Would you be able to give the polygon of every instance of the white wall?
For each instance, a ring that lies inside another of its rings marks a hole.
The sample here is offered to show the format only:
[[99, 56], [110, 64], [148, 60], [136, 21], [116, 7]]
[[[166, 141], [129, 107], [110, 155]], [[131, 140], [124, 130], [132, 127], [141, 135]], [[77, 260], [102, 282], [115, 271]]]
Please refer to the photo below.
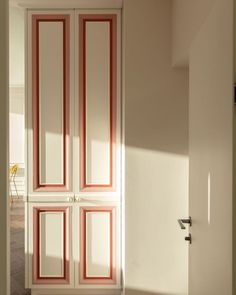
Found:
[[[236, 212], [236, 168], [236, 153], [235, 155], [236, 147], [236, 106], [234, 106], [233, 123], [233, 212]], [[234, 213], [233, 216], [233, 294], [235, 295], [236, 293], [236, 249], [236, 217]], [[234, 51], [235, 53], [235, 48]], [[234, 76], [235, 77], [236, 79], [236, 76]]]
[[190, 248], [190, 274], [189, 291], [191, 295], [206, 295], [210, 294], [219, 295], [232, 295], [232, 289], [232, 172], [233, 161], [232, 157], [233, 123], [232, 119], [233, 109], [233, 0], [217, 0], [214, 4], [212, 10], [196, 36], [191, 46], [189, 67], [190, 73], [189, 124], [189, 152], [190, 160], [189, 164], [190, 170], [190, 214], [194, 220], [191, 230], [193, 237], [193, 242]]
[[171, 65], [171, 1], [165, 0], [124, 0], [124, 79], [126, 167], [125, 178], [125, 186], [126, 250], [125, 267], [126, 265], [125, 285], [127, 294], [154, 294], [158, 295], [187, 294], [187, 279], [188, 263], [187, 259], [188, 243], [184, 241], [185, 232], [180, 230], [177, 219], [188, 216], [188, 70], [174, 70]]
[[24, 99], [25, 101], [24, 92], [25, 76], [24, 69], [25, 65], [24, 64], [24, 10], [20, 8], [11, 6], [9, 12], [9, 53], [10, 75], [10, 122], [10, 139], [9, 137], [10, 145], [10, 150], [9, 159], [10, 163], [20, 163], [24, 168]]
[[10, 163], [16, 163], [23, 164], [24, 162], [24, 87], [10, 87], [10, 121]]
[[[233, 212], [236, 212], [236, 105], [234, 105], [233, 122]], [[235, 295], [236, 293], [236, 242], [236, 214], [233, 214], [233, 294]], [[234, 83], [236, 83], [236, 17], [235, 19], [236, 13], [236, 0], [234, 0], [234, 31], [233, 35], [234, 47]]]
[[10, 6], [9, 13], [9, 59], [10, 69], [9, 67], [10, 75], [10, 86], [23, 86], [25, 82], [25, 75], [24, 70], [25, 72], [24, 57], [24, 10], [21, 8]]
[[183, 66], [188, 66], [188, 60], [189, 52], [191, 44], [199, 30], [206, 20], [215, 1], [216, 0], [172, 0], [172, 59], [174, 65]]
[[0, 253], [0, 295], [9, 295], [9, 279], [10, 275], [9, 262], [10, 261], [9, 254], [9, 232], [8, 228], [9, 222], [9, 213], [8, 209], [9, 205], [8, 194], [8, 129], [8, 119], [9, 115], [8, 104], [8, 1], [2, 0], [0, 3], [0, 38], [1, 42], [0, 51], [0, 176], [0, 231], [1, 240]]
[[[235, 154], [236, 148], [236, 105], [234, 106], [233, 125], [233, 212], [236, 212], [236, 152]], [[236, 249], [236, 214], [233, 214], [233, 294], [235, 295], [236, 293]], [[234, 47], [234, 51], [235, 53], [235, 49], [236, 47]]]

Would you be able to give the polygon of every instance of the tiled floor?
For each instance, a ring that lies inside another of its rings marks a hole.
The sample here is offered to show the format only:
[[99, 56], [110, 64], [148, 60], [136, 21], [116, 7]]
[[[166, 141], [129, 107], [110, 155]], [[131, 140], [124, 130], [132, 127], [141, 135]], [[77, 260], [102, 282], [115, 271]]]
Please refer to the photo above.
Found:
[[24, 204], [22, 200], [14, 200], [10, 210], [11, 226], [11, 295], [30, 295], [30, 290], [25, 290], [24, 285], [24, 227]]

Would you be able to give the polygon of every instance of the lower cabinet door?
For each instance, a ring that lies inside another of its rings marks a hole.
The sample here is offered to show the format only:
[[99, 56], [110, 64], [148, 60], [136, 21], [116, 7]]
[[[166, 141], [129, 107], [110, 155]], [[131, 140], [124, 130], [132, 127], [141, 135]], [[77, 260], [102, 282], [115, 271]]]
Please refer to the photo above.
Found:
[[40, 203], [36, 204], [29, 204], [29, 220], [28, 224], [29, 236], [29, 260], [29, 284], [31, 288], [55, 288], [57, 287], [64, 288], [74, 287], [73, 274], [72, 243], [72, 225], [71, 221], [72, 215], [72, 206], [65, 204], [44, 204]]
[[97, 288], [95, 289], [104, 288], [115, 289], [120, 287], [120, 278], [119, 271], [120, 273], [119, 236], [119, 231], [118, 220], [119, 216], [118, 211], [118, 207], [111, 205], [100, 205], [94, 206], [90, 204], [82, 204], [76, 206], [74, 223], [76, 226], [76, 232], [79, 233], [78, 238], [75, 239], [75, 284], [76, 288]]
[[100, 205], [91, 205], [91, 203], [84, 202], [79, 204], [43, 203], [28, 203], [28, 283], [30, 289], [53, 289], [58, 290], [63, 288], [74, 289], [120, 289], [120, 240], [119, 217], [119, 207], [113, 204]]

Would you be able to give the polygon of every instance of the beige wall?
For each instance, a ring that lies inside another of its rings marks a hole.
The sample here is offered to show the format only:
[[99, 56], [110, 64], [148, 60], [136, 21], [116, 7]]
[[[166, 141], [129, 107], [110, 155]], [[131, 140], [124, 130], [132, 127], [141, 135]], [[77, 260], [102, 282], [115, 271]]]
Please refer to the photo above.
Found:
[[188, 59], [190, 46], [196, 35], [207, 18], [213, 5], [216, 0], [172, 0], [172, 57], [174, 65], [188, 65]]
[[[236, 147], [236, 106], [234, 106], [233, 125], [233, 212], [236, 212], [236, 153], [235, 155]], [[235, 295], [236, 293], [236, 215], [235, 217], [236, 214], [233, 214], [233, 294]]]
[[24, 9], [14, 6], [10, 6], [9, 13], [9, 66], [10, 100], [10, 124], [9, 128], [10, 136], [10, 153], [9, 157], [10, 163], [20, 163], [24, 166], [24, 99], [24, 90], [25, 78], [24, 67], [25, 69], [24, 60]]
[[[236, 105], [234, 105], [233, 120], [233, 212], [236, 212]], [[236, 214], [233, 214], [233, 294], [235, 295], [236, 293]], [[234, 83], [236, 83], [236, 16], [236, 0], [234, 0], [234, 31], [233, 35], [234, 47]]]
[[10, 87], [9, 97], [10, 95], [9, 104], [10, 115], [9, 120], [9, 159], [10, 163], [16, 163], [24, 165], [24, 159], [25, 155], [24, 146], [25, 140], [24, 127], [25, 123], [24, 108], [24, 87]]
[[[8, 126], [8, 36], [7, 32], [8, 22], [8, 2], [5, 0], [0, 0], [0, 38], [1, 42], [0, 51], [0, 99], [1, 103], [0, 112], [0, 234], [1, 240], [0, 263], [0, 295], [8, 295], [9, 289], [9, 261], [8, 257], [9, 251], [9, 240], [8, 238], [9, 234], [7, 230], [8, 216], [7, 211], [8, 203], [8, 156], [7, 158], [8, 150], [8, 136], [7, 132]], [[8, 281], [8, 284], [5, 283]]]
[[23, 86], [25, 82], [25, 77], [24, 70], [25, 70], [24, 59], [24, 9], [12, 6], [11, 6], [9, 10], [9, 61], [10, 85], [19, 86]]
[[233, 0], [216, 0], [207, 19], [202, 26], [191, 46], [190, 57], [190, 87], [189, 110], [189, 139], [190, 173], [189, 177], [190, 181], [190, 214], [194, 220], [191, 230], [193, 237], [193, 243], [190, 249], [189, 280], [189, 291], [191, 295], [206, 295], [210, 294], [219, 295], [232, 295], [232, 289], [232, 169], [232, 145], [233, 123], [232, 119], [233, 103], [233, 30]]
[[174, 70], [171, 66], [171, 1], [165, 0], [124, 0], [124, 84], [126, 165], [125, 180], [125, 205], [126, 231], [125, 244], [126, 248], [125, 263], [126, 270], [125, 283], [127, 294], [154, 294], [158, 295], [187, 294], [187, 270], [188, 266], [187, 257], [188, 244], [184, 240], [185, 232], [180, 230], [177, 219], [188, 216], [188, 70]]

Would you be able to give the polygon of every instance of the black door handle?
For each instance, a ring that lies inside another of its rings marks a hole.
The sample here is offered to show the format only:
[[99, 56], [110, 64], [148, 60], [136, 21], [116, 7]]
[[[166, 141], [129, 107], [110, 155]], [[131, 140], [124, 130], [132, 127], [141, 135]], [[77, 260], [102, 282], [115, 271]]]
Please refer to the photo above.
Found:
[[190, 216], [188, 219], [178, 219], [178, 222], [181, 228], [181, 229], [185, 229], [187, 228], [183, 225], [185, 224], [189, 224], [189, 226], [192, 226], [192, 220]]
[[190, 245], [192, 242], [192, 237], [190, 233], [189, 236], [185, 237], [185, 241], [189, 241]]

